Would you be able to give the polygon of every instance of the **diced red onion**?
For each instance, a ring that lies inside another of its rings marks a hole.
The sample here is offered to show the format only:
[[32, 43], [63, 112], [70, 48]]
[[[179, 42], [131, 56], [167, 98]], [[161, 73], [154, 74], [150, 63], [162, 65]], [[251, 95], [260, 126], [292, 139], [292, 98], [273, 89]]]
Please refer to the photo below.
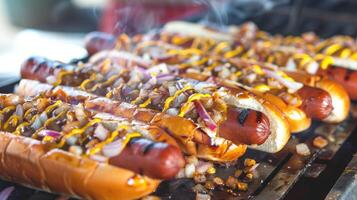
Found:
[[197, 112], [202, 120], [203, 120], [206, 125], [210, 130], [215, 131], [217, 127], [217, 125], [213, 120], [204, 107], [200, 101], [196, 100], [195, 102], [194, 100], [195, 109], [196, 107]]
[[119, 139], [120, 140], [117, 140], [111, 143], [104, 146], [102, 150], [103, 155], [107, 157], [113, 157], [119, 155], [123, 149], [123, 141]]
[[175, 79], [175, 76], [171, 74], [161, 74], [156, 77], [159, 84], [162, 84], [163, 82], [170, 81]]
[[169, 70], [166, 64], [162, 63], [163, 64], [156, 65], [151, 67], [147, 70], [149, 73], [164, 74], [169, 73]]
[[16, 115], [22, 117], [24, 114], [24, 110], [22, 105], [18, 104], [16, 107], [16, 112], [15, 110]]
[[84, 111], [84, 109], [82, 105], [78, 105], [77, 107], [76, 105], [74, 109], [76, 117], [79, 121], [82, 121], [86, 119], [86, 115]]
[[63, 135], [61, 133], [57, 131], [50, 130], [44, 129], [46, 130], [41, 130], [38, 134], [38, 136], [42, 137], [49, 136], [54, 138], [57, 139]]
[[211, 162], [199, 161], [198, 165], [196, 167], [196, 172], [203, 174], [211, 167], [213, 167], [213, 164]]
[[151, 76], [149, 72], [146, 68], [143, 68], [138, 66], [138, 67], [135, 68], [135, 70], [139, 71], [139, 74], [140, 72], [143, 76], [145, 80], [147, 80], [151, 78]]
[[13, 186], [9, 186], [11, 187], [8, 187], [4, 189], [0, 192], [0, 200], [7, 200], [11, 194], [15, 189], [15, 187]]
[[102, 141], [103, 141], [107, 138], [109, 131], [101, 124], [99, 124], [94, 131], [94, 136], [101, 140]]
[[294, 92], [302, 88], [303, 86], [303, 84], [299, 82], [294, 82], [287, 80], [284, 78], [280, 76], [275, 72], [270, 70], [264, 69], [263, 69], [267, 76], [268, 76], [277, 80], [282, 84], [290, 89]]
[[42, 126], [40, 118], [37, 116], [35, 120], [31, 126], [31, 128], [34, 128], [32, 129], [37, 130]]
[[48, 119], [46, 112], [42, 112], [39, 117], [41, 122], [43, 123], [47, 121]]

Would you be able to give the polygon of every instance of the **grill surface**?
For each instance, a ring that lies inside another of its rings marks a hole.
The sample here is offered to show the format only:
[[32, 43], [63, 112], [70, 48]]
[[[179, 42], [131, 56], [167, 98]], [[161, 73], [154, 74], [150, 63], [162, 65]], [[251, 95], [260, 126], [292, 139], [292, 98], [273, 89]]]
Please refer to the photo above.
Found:
[[[354, 152], [356, 152], [357, 142], [356, 134], [351, 134], [356, 126], [355, 122], [356, 118], [351, 117], [341, 124], [331, 125], [314, 122], [310, 129], [302, 133], [293, 136], [286, 147], [280, 152], [276, 154], [271, 154], [249, 150], [244, 157], [253, 158], [259, 162], [259, 165], [254, 172], [254, 179], [249, 185], [248, 191], [244, 192], [228, 192], [220, 188], [212, 192], [213, 199], [256, 199], [260, 200], [272, 199], [276, 200], [281, 199], [306, 199], [309, 197], [315, 197], [312, 199], [323, 199], [331, 189], [345, 167], [351, 159]], [[177, 180], [163, 182], [159, 187], [155, 194], [163, 199], [171, 199], [178, 200], [195, 199], [195, 194], [191, 189], [195, 185], [191, 179], [181, 179]], [[0, 190], [10, 186], [15, 186], [15, 190], [8, 199], [13, 200], [23, 199], [30, 200], [59, 200], [59, 196], [40, 191], [29, 189], [13, 183], [0, 181]], [[221, 166], [217, 166], [217, 175], [225, 180], [230, 175], [232, 175], [237, 168], [241, 168], [242, 163], [237, 163], [231, 167]], [[330, 141], [329, 145], [323, 150], [317, 149], [312, 146], [311, 141], [318, 135], [324, 136]], [[295, 145], [302, 142], [306, 143], [309, 146], [312, 153], [310, 156], [304, 157], [300, 156], [295, 153]], [[8, 81], [0, 88], [0, 92], [4, 93], [13, 91], [14, 86], [17, 82], [16, 78], [12, 78], [12, 81]], [[316, 191], [316, 187], [320, 189], [315, 193], [310, 191]], [[308, 194], [313, 196], [306, 196]]]

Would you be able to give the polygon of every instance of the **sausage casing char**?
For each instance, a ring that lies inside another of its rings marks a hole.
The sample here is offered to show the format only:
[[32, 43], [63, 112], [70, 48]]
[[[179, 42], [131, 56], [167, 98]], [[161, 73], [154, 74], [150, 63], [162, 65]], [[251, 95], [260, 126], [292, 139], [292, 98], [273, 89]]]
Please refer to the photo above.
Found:
[[[215, 99], [208, 94], [202, 93], [194, 88], [199, 84], [211, 91], [210, 93], [214, 93], [220, 89], [215, 86], [207, 83], [202, 83], [189, 80], [177, 80], [174, 76], [168, 75], [169, 80], [158, 81], [156, 85], [152, 86], [150, 82], [151, 78], [141, 78], [140, 83], [142, 84], [133, 87], [127, 84], [133, 82], [133, 78], [143, 76], [144, 77], [146, 75], [140, 75], [140, 71], [137, 71], [134, 77], [131, 71], [121, 72], [121, 76], [117, 78], [124, 77], [120, 80], [127, 80], [123, 84], [119, 84], [117, 87], [105, 84], [105, 88], [95, 87], [100, 86], [101, 82], [92, 81], [88, 86], [81, 84], [83, 90], [99, 95], [111, 96], [112, 99], [130, 103], [134, 103], [142, 107], [146, 107], [158, 111], [169, 111], [181, 112], [176, 114], [183, 117], [187, 114], [183, 112], [193, 112], [192, 108], [188, 111], [184, 111], [184, 104], [188, 107], [190, 97], [204, 98], [201, 100], [197, 99], [202, 103], [210, 99], [214, 100]], [[206, 108], [203, 108], [201, 112], [195, 113], [196, 117], [190, 117], [192, 118], [203, 117], [198, 115], [205, 115], [201, 125], [205, 126], [209, 123], [214, 124], [229, 123], [230, 127], [235, 129], [239, 133], [235, 133], [231, 131], [228, 133], [218, 133], [222, 137], [226, 137], [236, 144], [246, 144], [245, 142], [249, 142], [248, 144], [261, 144], [270, 136], [270, 128], [268, 120], [252, 121], [248, 120], [243, 126], [236, 120], [225, 121], [226, 115], [224, 112], [216, 110], [209, 111], [217, 114], [221, 113], [220, 116], [222, 122], [213, 122], [212, 117], [207, 114]], [[178, 107], [170, 109], [169, 99], [175, 98], [172, 102], [173, 105], [179, 96], [184, 94], [188, 96], [187, 102], [178, 102]], [[37, 68], [31, 62], [25, 61], [23, 69], [25, 71], [33, 71], [28, 68]], [[253, 117], [246, 116], [250, 119], [256, 116], [263, 116], [262, 118], [266, 118], [263, 113], [258, 113], [252, 110], [246, 113], [253, 116]], [[179, 87], [176, 91], [176, 95], [170, 96], [170, 87], [166, 86], [171, 84], [174, 88]], [[236, 109], [230, 109], [228, 115], [239, 115], [239, 111]], [[38, 80], [37, 74], [32, 74], [23, 78]], [[153, 99], [155, 94], [157, 95], [161, 95], [161, 99], [156, 98], [156, 104]], [[73, 76], [80, 76], [79, 70], [73, 73]], [[220, 131], [226, 131], [226, 128], [216, 128]], [[136, 94], [132, 93], [136, 90], [140, 92]], [[220, 102], [223, 106], [227, 106], [224, 102]], [[73, 86], [75, 84], [67, 83], [67, 85]], [[111, 78], [105, 78], [102, 80], [107, 80]], [[99, 90], [92, 90], [92, 88], [96, 88]], [[141, 92], [144, 96], [139, 96]], [[219, 103], [212, 102], [214, 105]], [[114, 80], [113, 82], [114, 86], [116, 84]], [[236, 135], [229, 136], [231, 134], [237, 134]], [[144, 104], [148, 102], [147, 106]], [[229, 119], [231, 116], [227, 116]]]
[[[269, 130], [269, 122], [268, 118], [260, 112], [258, 112], [248, 109], [230, 108], [228, 109], [227, 120], [219, 126], [220, 131], [219, 132], [220, 136], [228, 139], [232, 141], [241, 141], [241, 143], [252, 145], [250, 144], [260, 144], [264, 143], [267, 138], [265, 134], [259, 135], [259, 134], [264, 133], [264, 130]], [[248, 128], [243, 129], [246, 125]], [[263, 127], [267, 125], [268, 127]], [[253, 134], [257, 132], [258, 134]], [[239, 126], [236, 125], [239, 124]]]

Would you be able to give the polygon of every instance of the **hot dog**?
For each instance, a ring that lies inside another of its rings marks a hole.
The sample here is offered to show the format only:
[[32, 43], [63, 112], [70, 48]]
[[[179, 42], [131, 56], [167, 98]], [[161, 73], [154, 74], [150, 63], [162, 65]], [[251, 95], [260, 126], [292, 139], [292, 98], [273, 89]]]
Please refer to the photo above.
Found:
[[113, 35], [104, 33], [102, 32], [92, 32], [88, 34], [87, 34], [85, 38], [85, 48], [86, 48], [89, 55], [92, 55], [101, 50], [110, 49], [114, 48], [115, 46], [116, 39]]
[[347, 91], [351, 99], [357, 100], [357, 71], [346, 69], [347, 68], [337, 67], [332, 66], [325, 70], [321, 69], [318, 70], [317, 74], [323, 76], [328, 77], [336, 81], [342, 85]]
[[[162, 130], [135, 122], [134, 125], [106, 113], [104, 117], [93, 111], [85, 110], [79, 106], [71, 106], [60, 101], [42, 97], [29, 98], [25, 100], [15, 95], [0, 95], [1, 103], [1, 119], [2, 123], [0, 137], [0, 177], [7, 180], [29, 185], [45, 190], [88, 199], [114, 199], [119, 197], [123, 199], [135, 199], [151, 193], [160, 182], [143, 175], [148, 175], [155, 178], [173, 178], [184, 164], [184, 158], [175, 143], [153, 142], [151, 138], [161, 140], [158, 133], [167, 134]], [[140, 168], [127, 163], [127, 161], [132, 161], [141, 166]], [[87, 134], [81, 134], [84, 130]], [[108, 164], [104, 162], [108, 159]], [[113, 191], [108, 193], [108, 189]]]
[[[151, 128], [137, 122], [135, 122], [135, 127], [131, 128], [125, 120], [119, 118], [103, 119], [97, 114], [80, 106], [72, 107], [62, 102], [39, 97], [33, 100], [27, 100], [22, 103], [12, 105], [8, 105], [3, 109], [2, 118], [2, 131], [12, 132], [16, 135], [21, 135], [42, 140], [43, 142], [56, 143], [55, 147], [77, 153], [81, 156], [83, 151], [90, 157], [97, 156], [97, 153], [102, 152], [102, 156], [109, 157], [109, 163], [156, 179], [168, 179], [173, 178], [184, 165], [184, 159], [176, 143], [170, 144], [159, 142], [154, 142], [149, 139], [157, 139], [157, 133], [151, 134], [151, 132], [160, 131], [158, 128], [152, 127]], [[140, 172], [137, 167], [129, 165], [124, 162], [126, 159], [135, 160], [135, 163], [146, 163], [141, 166]], [[134, 129], [148, 129], [150, 134], [146, 138], [139, 132], [133, 132]], [[116, 131], [127, 132], [126, 136], [124, 135], [124, 141], [115, 138], [123, 136], [115, 136]], [[10, 95], [2, 95], [0, 98], [4, 99], [9, 98], [18, 98]], [[86, 132], [85, 136], [79, 134], [82, 131]], [[78, 139], [77, 136], [82, 136], [84, 140]], [[118, 148], [114, 148], [122, 146], [122, 151]], [[111, 143], [116, 140], [115, 146]], [[113, 164], [110, 160], [116, 160]], [[16, 106], [16, 109], [10, 109]], [[89, 120], [88, 124], [84, 123]], [[86, 130], [82, 130], [84, 126]], [[149, 152], [155, 152], [154, 154]]]
[[[192, 105], [197, 109], [199, 116], [204, 119], [200, 124], [208, 127], [204, 130], [209, 131], [207, 128], [213, 129], [218, 128], [218, 132], [220, 129], [220, 124], [226, 123], [226, 121], [219, 122], [217, 126], [207, 113], [206, 108], [201, 109], [197, 108], [197, 104], [202, 104], [202, 102], [206, 102], [206, 98], [210, 99], [209, 95], [202, 95], [198, 93], [193, 89], [197, 84], [201, 87], [210, 90], [216, 90], [214, 86], [210, 84], [195, 82], [188, 80], [174, 80], [175, 78], [170, 75], [166, 76], [166, 75], [162, 77], [157, 81], [161, 82], [161, 78], [164, 78], [163, 85], [167, 84], [171, 84], [175, 83], [175, 87], [179, 86], [183, 89], [177, 90], [176, 88], [176, 92], [183, 93], [187, 90], [192, 98], [192, 102], [196, 102]], [[260, 123], [265, 123], [265, 125], [260, 126], [256, 126], [253, 124], [249, 124], [250, 127], [255, 127], [255, 132], [252, 132], [252, 128], [247, 128], [247, 125], [241, 126], [237, 121], [235, 126], [239, 133], [235, 133], [238, 137], [230, 137], [235, 139], [234, 143], [238, 144], [242, 143], [243, 140], [252, 142], [252, 144], [256, 144], [266, 140], [270, 132], [268, 124], [269, 120], [261, 120]], [[117, 89], [107, 91], [107, 95], [114, 99], [133, 103], [133, 101], [139, 99], [137, 95], [132, 97], [129, 95], [123, 95], [123, 91], [128, 92], [128, 88], [124, 84], [124, 87]], [[168, 101], [165, 102], [165, 103], [157, 105], [149, 103], [149, 108], [163, 110], [165, 111], [167, 109]], [[123, 79], [129, 80], [128, 83], [131, 83], [129, 73], [121, 71], [121, 77], [125, 77]], [[179, 115], [185, 116], [186, 108], [191, 105], [186, 103], [181, 109]], [[147, 103], [148, 99], [143, 99], [138, 101], [137, 105], [144, 107], [143, 105]], [[157, 90], [167, 94], [168, 94], [170, 90], [160, 87]], [[95, 88], [99, 88], [98, 85], [101, 85], [94, 82], [96, 86], [92, 87], [93, 85], [88, 87]], [[82, 83], [81, 88], [87, 91], [86, 86]], [[169, 114], [171, 111], [171, 113], [178, 109], [168, 109]], [[242, 130], [249, 130], [248, 134], [242, 134], [246, 132]], [[199, 98], [203, 97], [202, 101], [201, 99], [193, 100], [193, 98]], [[154, 101], [154, 99], [149, 97], [149, 102], [150, 100]], [[97, 94], [103, 95], [106, 93], [98, 93]], [[143, 87], [148, 86], [145, 83]], [[242, 140], [238, 140], [237, 138], [242, 138]], [[136, 72], [136, 74], [140, 74], [140, 72]], [[232, 124], [232, 120], [228, 123]], [[181, 94], [176, 93], [177, 96]], [[267, 117], [262, 116], [263, 119]], [[91, 92], [97, 93], [92, 90]], [[224, 136], [224, 134], [218, 134]], [[256, 137], [258, 133], [259, 137]], [[113, 72], [112, 68], [110, 71]], [[29, 78], [34, 78], [32, 77], [26, 77]], [[125, 73], [127, 75], [122, 75]], [[264, 130], [261, 128], [265, 128]], [[107, 85], [106, 83], [103, 84]], [[130, 95], [130, 89], [129, 93]], [[268, 130], [265, 129], [268, 128]], [[259, 133], [256, 132], [259, 131]]]
[[[271, 95], [264, 95], [263, 94], [264, 98], [268, 98], [282, 110], [286, 115], [290, 123], [290, 130], [294, 132], [297, 132], [302, 131], [306, 129], [310, 126], [311, 121], [310, 120], [303, 111], [298, 108], [293, 106], [289, 106], [281, 100], [277, 100], [279, 99], [279, 97], [275, 97]], [[200, 73], [201, 68], [202, 69], [206, 69], [202, 66], [198, 65], [194, 65], [199, 69], [195, 71], [191, 70], [192, 68], [193, 67], [188, 67], [181, 69], [178, 70], [181, 77], [193, 78], [194, 79], [202, 81], [207, 81], [211, 79], [211, 75], [216, 76], [220, 76], [220, 73], [216, 72], [215, 73], [215, 74], [209, 71], [207, 72], [210, 74], [204, 73], [206, 72]], [[226, 83], [221, 86], [228, 87]], [[163, 71], [169, 71], [172, 69], [167, 69]], [[234, 73], [229, 76], [231, 77], [234, 76]], [[326, 111], [328, 112], [332, 110], [331, 109]], [[255, 92], [251, 89], [248, 90]], [[178, 71], [174, 69], [173, 71]], [[171, 59], [171, 63], [172, 65], [172, 61]]]
[[[141, 44], [137, 44], [137, 48], [132, 51], [140, 55], [149, 54], [153, 60], [157, 60], [154, 54], [150, 54], [150, 48], [151, 49], [155, 49], [162, 48], [161, 52], [166, 50], [168, 54], [174, 57], [181, 57], [176, 59], [176, 62], [174, 63], [172, 59], [168, 60], [167, 64], [181, 64], [179, 68], [180, 73], [201, 73], [208, 74], [205, 76], [214, 76], [224, 78], [229, 78], [239, 82], [241, 81], [234, 73], [239, 70], [246, 71], [241, 69], [243, 63], [244, 67], [253, 67], [252, 64], [245, 63], [235, 60], [228, 64], [234, 64], [235, 70], [231, 75], [229, 70], [222, 68], [221, 72], [219, 65], [224, 65], [225, 60], [221, 61], [217, 61], [217, 59], [208, 59], [204, 57], [197, 61], [193, 62], [191, 64], [184, 59], [181, 58], [186, 56], [188, 61], [190, 59], [190, 55], [195, 54], [202, 55], [204, 51], [188, 49], [178, 50], [172, 47], [169, 49], [153, 42], [149, 43], [145, 41]], [[307, 116], [315, 119], [322, 120], [329, 116], [332, 110], [332, 105], [331, 98], [327, 92], [319, 88], [305, 86], [296, 93], [302, 101], [300, 108], [307, 114]], [[299, 115], [303, 117], [297, 121], [300, 123], [296, 123], [291, 117], [292, 128], [293, 127], [292, 131], [295, 132], [303, 130], [309, 127], [310, 123], [308, 119], [305, 119], [303, 115]], [[228, 46], [227, 45], [213, 48], [206, 45], [207, 48], [212, 49], [211, 52], [216, 53], [221, 49]], [[196, 39], [188, 37], [188, 39], [181, 37], [181, 40], [184, 41], [186, 46], [187, 41], [191, 41], [191, 47]], [[261, 82], [261, 75], [251, 70], [251, 71], [260, 77], [256, 78]], [[306, 96], [311, 94], [317, 94], [318, 97]], [[218, 67], [213, 67], [210, 63], [214, 62]], [[241, 82], [246, 85], [250, 85], [253, 83]], [[170, 41], [177, 41], [173, 37]], [[190, 79], [195, 76], [189, 75]], [[313, 99], [314, 104], [310, 103]], [[206, 70], [208, 69], [212, 69], [214, 71]], [[299, 126], [295, 126], [294, 124], [299, 124]], [[182, 42], [178, 44], [182, 46]], [[187, 54], [189, 50], [192, 52]], [[302, 92], [309, 90], [310, 92]], [[317, 92], [310, 93], [312, 91], [316, 91]], [[305, 124], [300, 122], [305, 121]], [[221, 62], [222, 64], [216, 64]]]
[[[337, 85], [333, 87], [337, 91], [328, 91], [320, 84], [321, 87], [312, 86], [306, 83], [304, 83], [311, 87], [301, 88], [300, 92], [306, 89], [317, 91], [314, 93], [319, 93], [319, 99], [323, 100], [321, 102], [315, 101], [315, 104], [304, 104], [301, 108], [302, 108], [309, 113], [310, 117], [321, 120], [337, 122], [344, 119], [348, 116], [344, 114], [349, 107], [344, 96], [345, 92], [340, 90], [336, 82], [330, 81], [329, 80], [329, 84]], [[270, 65], [266, 63], [259, 62], [252, 60], [246, 60], [244, 58], [242, 63], [242, 59], [230, 58], [231, 57], [239, 56], [272, 62], [276, 62], [286, 64], [283, 62], [287, 62], [283, 55], [279, 54], [276, 54], [276, 57], [271, 57], [269, 53], [271, 49], [263, 48], [264, 50], [261, 55], [259, 48], [253, 48], [247, 49], [243, 46], [232, 47], [228, 42], [222, 42], [207, 48], [212, 49], [214, 55], [218, 54], [222, 58], [226, 58], [232, 60], [241, 60], [237, 63], [240, 65], [247, 66], [247, 62], [250, 63], [248, 66], [257, 65], [268, 66], [266, 67], [274, 71], [280, 68], [276, 65]], [[331, 101], [333, 99], [338, 102], [342, 102], [345, 107], [342, 112], [338, 112], [337, 109], [332, 109], [332, 104], [337, 105]], [[175, 40], [172, 38], [168, 40], [166, 36], [166, 41], [176, 41], [176, 43], [181, 40], [186, 41], [184, 36], [180, 35]], [[188, 37], [192, 44], [196, 43], [193, 37]], [[305, 96], [305, 99], [312, 99], [317, 97], [309, 97]], [[321, 63], [325, 63], [326, 66], [326, 61], [321, 59]], [[300, 59], [301, 56], [297, 56], [293, 58]], [[288, 49], [286, 51], [281, 54], [289, 53]], [[306, 59], [303, 59], [302, 62], [306, 64]], [[320, 107], [319, 109], [315, 109], [318, 104]], [[312, 109], [314, 109], [315, 114], [311, 113]], [[305, 105], [308, 105], [310, 108], [305, 107]], [[331, 116], [335, 116], [333, 120]], [[326, 80], [322, 82], [327, 83]], [[198, 37], [197, 40], [201, 40]], [[326, 113], [322, 113], [322, 111]], [[307, 94], [311, 93], [304, 93]]]
[[[120, 116], [129, 120], [136, 120], [150, 125], [159, 127], [166, 131], [173, 137], [184, 152], [190, 155], [195, 155], [200, 158], [222, 162], [233, 161], [243, 155], [246, 149], [246, 144], [234, 145], [232, 142], [219, 138], [212, 139], [206, 135], [206, 133], [201, 130], [202, 129], [190, 120], [179, 117], [156, 112], [143, 108], [139, 108], [133, 105], [122, 102], [113, 101], [107, 98], [100, 97], [69, 87], [58, 86], [54, 88], [50, 85], [40, 83], [36, 81], [22, 80], [17, 90], [18, 95], [32, 96], [40, 94], [44, 95], [49, 98], [60, 99], [66, 102], [76, 103], [74, 104], [82, 103], [86, 109], [95, 110], [101, 112], [110, 113], [116, 116]], [[167, 141], [166, 137], [162, 138]], [[182, 126], [177, 126], [178, 123]]]
[[[353, 79], [344, 79], [343, 74], [350, 70], [340, 69], [339, 68], [345, 68], [355, 70], [357, 66], [353, 60], [357, 54], [353, 52], [353, 44], [355, 43], [345, 39], [342, 40], [338, 39], [339, 42], [333, 43], [337, 40], [332, 39], [332, 44], [330, 41], [324, 42], [325, 41], [319, 42], [315, 45], [310, 45], [305, 48], [301, 48], [304, 42], [301, 43], [293, 38], [287, 38], [288, 44], [280, 43], [285, 40], [280, 37], [276, 37], [272, 40], [270, 35], [256, 30], [257, 28], [249, 29], [253, 30], [248, 33], [242, 29], [244, 34], [250, 38], [248, 44], [241, 45], [240, 38], [245, 38], [243, 37], [235, 38], [239, 41], [234, 44], [230, 41], [226, 40], [216, 46], [220, 48], [222, 56], [226, 55], [230, 56], [247, 58], [274, 64], [281, 67], [285, 67], [289, 70], [302, 70], [312, 74], [326, 75], [326, 72], [336, 70], [337, 77], [331, 75], [327, 77], [341, 84], [348, 92], [351, 98], [355, 98], [353, 87], [356, 83], [354, 83]], [[177, 27], [175, 23], [166, 25], [169, 28], [164, 28], [164, 31], [171, 33], [178, 33], [182, 35], [194, 36], [198, 34], [203, 35], [208, 30], [205, 28], [194, 24], [179, 22]], [[184, 31], [193, 26], [197, 27], [199, 33], [195, 34]], [[215, 31], [215, 34], [220, 34], [225, 35], [228, 33], [223, 33], [219, 31]], [[291, 42], [297, 41], [296, 45], [291, 45], [290, 42]], [[185, 26], [186, 28], [177, 29], [180, 27]], [[225, 43], [229, 45], [221, 45]], [[343, 107], [344, 111], [341, 113], [346, 113]], [[234, 48], [230, 47], [232, 44]], [[338, 118], [341, 119], [342, 115]], [[337, 91], [333, 93], [338, 93]]]

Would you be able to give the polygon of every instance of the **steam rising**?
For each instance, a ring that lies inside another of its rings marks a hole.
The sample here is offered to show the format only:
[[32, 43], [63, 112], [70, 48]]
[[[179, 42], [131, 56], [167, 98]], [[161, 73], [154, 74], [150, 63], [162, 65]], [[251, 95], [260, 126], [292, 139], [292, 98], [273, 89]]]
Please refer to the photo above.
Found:
[[[190, 4], [194, 6], [201, 7], [206, 11], [203, 13], [198, 14], [200, 19], [198, 22], [203, 24], [217, 27], [222, 29], [228, 24], [235, 23], [235, 24], [244, 22], [251, 17], [261, 14], [272, 9], [277, 6], [289, 3], [291, 0], [190, 0], [192, 1], [187, 0], [180, 2], [177, 0], [169, 0], [153, 3], [157, 6], [162, 6], [162, 9], [155, 9], [152, 11], [145, 6], [149, 5], [143, 1], [136, 0], [126, 1], [125, 6], [124, 6], [116, 11], [116, 15], [118, 20], [114, 28], [116, 30], [115, 35], [123, 32], [128, 33], [141, 33], [151, 31], [159, 28], [162, 24], [163, 16], [166, 16], [168, 9], [174, 10], [179, 5], [186, 4]], [[187, 21], [191, 19], [183, 19]]]

